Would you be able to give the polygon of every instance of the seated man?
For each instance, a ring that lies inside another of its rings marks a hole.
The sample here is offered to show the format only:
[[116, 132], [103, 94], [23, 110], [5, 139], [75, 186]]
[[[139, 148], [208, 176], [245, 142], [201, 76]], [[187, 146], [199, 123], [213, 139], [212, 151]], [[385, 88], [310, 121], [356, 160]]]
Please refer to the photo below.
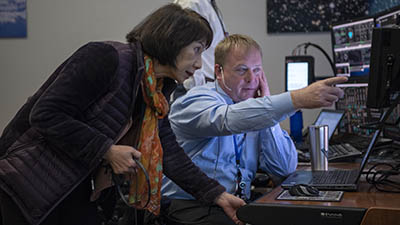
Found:
[[[295, 171], [297, 164], [297, 152], [289, 134], [280, 128], [279, 123], [300, 108], [312, 108], [330, 106], [343, 95], [343, 91], [333, 85], [347, 81], [346, 77], [338, 77], [316, 82], [303, 89], [270, 96], [267, 82], [262, 65], [262, 54], [260, 46], [250, 37], [238, 34], [229, 36], [219, 43], [215, 50], [215, 68], [216, 82], [190, 89], [187, 94], [178, 99], [171, 107], [170, 116], [171, 126], [177, 137], [178, 142], [193, 161], [198, 166], [210, 177], [219, 181], [229, 193], [234, 194], [246, 200], [250, 198], [250, 187], [257, 170], [260, 169], [276, 176], [284, 177]], [[168, 210], [169, 217], [184, 224], [199, 221], [209, 221], [203, 224], [234, 224], [219, 207], [203, 205], [168, 179], [164, 177], [162, 190], [163, 196], [171, 200]]]

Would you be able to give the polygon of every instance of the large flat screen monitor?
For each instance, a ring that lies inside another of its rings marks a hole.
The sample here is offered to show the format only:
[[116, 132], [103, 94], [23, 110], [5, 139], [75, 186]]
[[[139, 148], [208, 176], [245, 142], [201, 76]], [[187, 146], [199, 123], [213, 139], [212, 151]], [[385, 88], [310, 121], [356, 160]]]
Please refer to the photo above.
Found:
[[391, 100], [400, 89], [400, 37], [400, 28], [388, 27], [381, 27], [379, 28], [375, 28], [373, 32], [373, 36], [371, 60], [371, 72], [369, 78], [367, 100], [366, 104], [368, 108], [380, 108], [389, 107]]
[[374, 18], [372, 17], [368, 17], [335, 24], [331, 28], [332, 40], [332, 45], [335, 67], [337, 76], [345, 76], [349, 77], [348, 83], [367, 83], [370, 67], [370, 54], [372, 35], [372, 31], [375, 25]]
[[399, 28], [400, 22], [400, 6], [397, 6], [380, 13], [375, 17], [376, 27], [373, 32], [371, 63], [371, 73], [369, 81], [369, 85], [367, 100], [367, 107], [372, 108], [380, 108], [387, 107], [390, 103], [391, 96], [396, 89], [400, 89], [393, 87], [399, 78], [400, 54], [400, 32]]
[[[400, 25], [400, 6], [398, 6], [385, 11], [379, 13], [376, 17], [376, 27], [379, 28], [395, 27]], [[370, 81], [375, 83], [370, 87], [369, 97], [369, 101], [368, 105], [371, 107], [377, 107], [390, 104], [390, 95], [388, 96], [381, 96], [382, 91], [378, 88], [382, 86], [382, 84], [376, 83], [380, 76], [385, 76], [373, 73], [371, 78], [374, 78]], [[385, 126], [383, 129], [384, 137], [399, 141], [400, 142], [400, 126]], [[388, 123], [393, 123], [399, 117], [400, 113], [400, 107], [394, 113], [394, 115]], [[377, 51], [382, 51], [382, 49], [377, 49]], [[379, 77], [375, 77], [376, 74]], [[383, 104], [377, 104], [381, 102]], [[377, 70], [379, 72], [378, 67]]]

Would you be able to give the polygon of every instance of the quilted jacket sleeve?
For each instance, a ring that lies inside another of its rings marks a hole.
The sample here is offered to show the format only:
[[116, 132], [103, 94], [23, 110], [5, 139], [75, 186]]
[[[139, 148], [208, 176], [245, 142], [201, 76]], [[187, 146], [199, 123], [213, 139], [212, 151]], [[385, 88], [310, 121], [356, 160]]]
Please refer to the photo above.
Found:
[[159, 133], [163, 147], [164, 155], [163, 160], [164, 174], [184, 190], [199, 200], [205, 203], [212, 203], [218, 195], [219, 196], [226, 189], [216, 181], [210, 178], [197, 167], [186, 154], [176, 141], [176, 138], [172, 130], [167, 116], [162, 122]]
[[106, 92], [115, 77], [116, 71], [118, 64], [118, 54], [114, 48], [103, 43], [97, 42], [93, 42], [82, 47], [70, 57], [68, 61], [64, 66], [57, 78], [41, 96], [33, 108], [30, 117], [31, 125], [35, 128], [45, 137], [47, 142], [60, 151], [64, 151], [73, 158], [79, 159], [88, 166], [99, 161], [112, 144], [112, 140], [91, 127], [85, 123], [84, 113], [86, 109]]

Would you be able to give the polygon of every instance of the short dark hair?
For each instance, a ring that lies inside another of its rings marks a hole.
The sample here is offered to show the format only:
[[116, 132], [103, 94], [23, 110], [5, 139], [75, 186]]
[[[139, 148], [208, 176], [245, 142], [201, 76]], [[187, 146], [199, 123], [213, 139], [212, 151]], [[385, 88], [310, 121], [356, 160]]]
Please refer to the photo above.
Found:
[[182, 49], [195, 41], [206, 41], [206, 48], [210, 47], [213, 37], [213, 32], [207, 20], [193, 10], [186, 8], [184, 9], [180, 6], [174, 3], [170, 3], [158, 9], [149, 15], [129, 33], [127, 34], [126, 38], [129, 43], [136, 41], [140, 41], [144, 52], [150, 56], [158, 60], [160, 64], [176, 67], [176, 60], [177, 56]]

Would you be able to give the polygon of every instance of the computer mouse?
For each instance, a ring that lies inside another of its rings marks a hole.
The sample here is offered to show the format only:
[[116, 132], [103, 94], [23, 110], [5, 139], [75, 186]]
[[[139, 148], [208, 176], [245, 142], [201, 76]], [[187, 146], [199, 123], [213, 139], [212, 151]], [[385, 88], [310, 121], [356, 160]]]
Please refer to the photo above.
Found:
[[289, 193], [293, 196], [319, 196], [319, 194], [320, 194], [318, 189], [314, 187], [304, 184], [296, 184], [289, 189]]

